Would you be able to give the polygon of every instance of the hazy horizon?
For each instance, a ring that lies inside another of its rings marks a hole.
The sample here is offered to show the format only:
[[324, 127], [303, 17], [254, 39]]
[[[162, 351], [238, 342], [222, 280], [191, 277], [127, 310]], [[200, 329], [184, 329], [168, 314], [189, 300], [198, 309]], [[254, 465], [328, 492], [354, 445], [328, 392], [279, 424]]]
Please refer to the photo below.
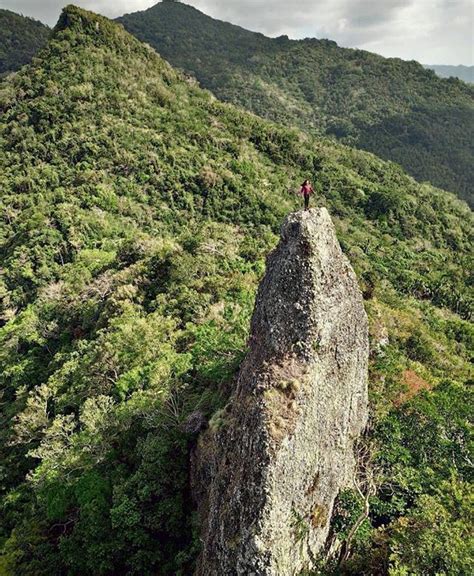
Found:
[[[184, 4], [191, 5], [212, 17], [273, 37], [285, 34], [294, 39], [309, 37], [326, 38], [336, 41], [341, 46], [364, 49], [388, 57], [397, 57], [406, 60], [416, 60], [427, 65], [472, 66], [474, 49], [473, 36], [474, 10], [470, 0], [386, 0], [378, 6], [370, 0], [299, 0], [292, 2], [285, 0], [187, 0]], [[55, 25], [62, 9], [68, 2], [57, 0], [0, 0], [0, 7], [35, 18], [51, 26]], [[77, 0], [74, 4], [112, 18], [128, 13], [146, 9], [159, 2], [155, 0]]]

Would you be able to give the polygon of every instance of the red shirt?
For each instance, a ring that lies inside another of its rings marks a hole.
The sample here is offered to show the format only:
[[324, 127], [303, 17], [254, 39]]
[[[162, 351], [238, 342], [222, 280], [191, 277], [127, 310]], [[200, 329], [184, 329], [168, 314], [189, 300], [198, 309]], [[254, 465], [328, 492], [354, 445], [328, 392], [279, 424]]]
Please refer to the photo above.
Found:
[[314, 192], [313, 188], [309, 185], [303, 185], [301, 188], [300, 193], [305, 196], [309, 196]]

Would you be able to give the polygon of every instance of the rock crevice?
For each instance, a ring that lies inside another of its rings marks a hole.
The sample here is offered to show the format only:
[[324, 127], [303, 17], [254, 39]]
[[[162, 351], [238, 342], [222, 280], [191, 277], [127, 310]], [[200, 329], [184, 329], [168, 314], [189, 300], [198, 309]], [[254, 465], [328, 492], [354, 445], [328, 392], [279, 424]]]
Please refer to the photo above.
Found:
[[362, 298], [354, 271], [341, 251], [329, 213], [323, 208], [290, 214], [284, 222], [278, 247], [268, 256], [266, 272], [259, 289], [252, 321], [248, 353], [241, 367], [234, 392], [227, 407], [199, 438], [192, 465], [192, 482], [202, 529], [202, 548], [196, 572], [198, 576], [251, 575], [291, 576], [310, 566], [326, 541], [334, 501], [340, 489], [351, 485], [355, 467], [353, 444], [367, 423], [367, 405], [368, 326]]

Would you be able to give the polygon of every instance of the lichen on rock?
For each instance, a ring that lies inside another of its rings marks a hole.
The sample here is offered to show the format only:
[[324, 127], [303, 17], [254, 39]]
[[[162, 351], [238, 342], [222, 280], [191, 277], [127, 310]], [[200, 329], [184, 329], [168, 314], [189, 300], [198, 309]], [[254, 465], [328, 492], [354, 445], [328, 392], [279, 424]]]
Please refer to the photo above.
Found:
[[199, 438], [192, 462], [192, 483], [200, 517], [202, 549], [196, 571], [198, 576], [253, 575], [290, 576], [310, 567], [326, 541], [334, 501], [340, 489], [351, 485], [355, 467], [353, 444], [365, 427], [367, 420], [368, 323], [355, 273], [340, 248], [331, 219], [325, 208], [290, 214], [283, 224], [280, 243], [267, 259], [266, 273], [260, 285], [252, 321], [249, 348], [227, 408], [219, 416], [219, 426], [209, 427]]

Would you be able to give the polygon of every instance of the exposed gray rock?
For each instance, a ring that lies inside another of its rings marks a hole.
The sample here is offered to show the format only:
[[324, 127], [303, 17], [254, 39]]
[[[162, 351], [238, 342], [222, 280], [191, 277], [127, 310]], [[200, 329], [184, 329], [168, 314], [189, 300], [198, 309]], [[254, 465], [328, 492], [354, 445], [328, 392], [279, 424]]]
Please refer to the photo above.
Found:
[[202, 550], [196, 572], [197, 576], [255, 575], [290, 576], [309, 566], [326, 541], [334, 500], [340, 489], [351, 484], [355, 468], [353, 444], [367, 423], [367, 403], [368, 326], [362, 298], [354, 272], [341, 251], [329, 213], [323, 208], [289, 214], [282, 227], [280, 244], [268, 257], [266, 274], [260, 286], [252, 321], [249, 351], [242, 365], [235, 390], [226, 409], [213, 417], [207, 430], [201, 434], [192, 462], [192, 482], [202, 527]]

